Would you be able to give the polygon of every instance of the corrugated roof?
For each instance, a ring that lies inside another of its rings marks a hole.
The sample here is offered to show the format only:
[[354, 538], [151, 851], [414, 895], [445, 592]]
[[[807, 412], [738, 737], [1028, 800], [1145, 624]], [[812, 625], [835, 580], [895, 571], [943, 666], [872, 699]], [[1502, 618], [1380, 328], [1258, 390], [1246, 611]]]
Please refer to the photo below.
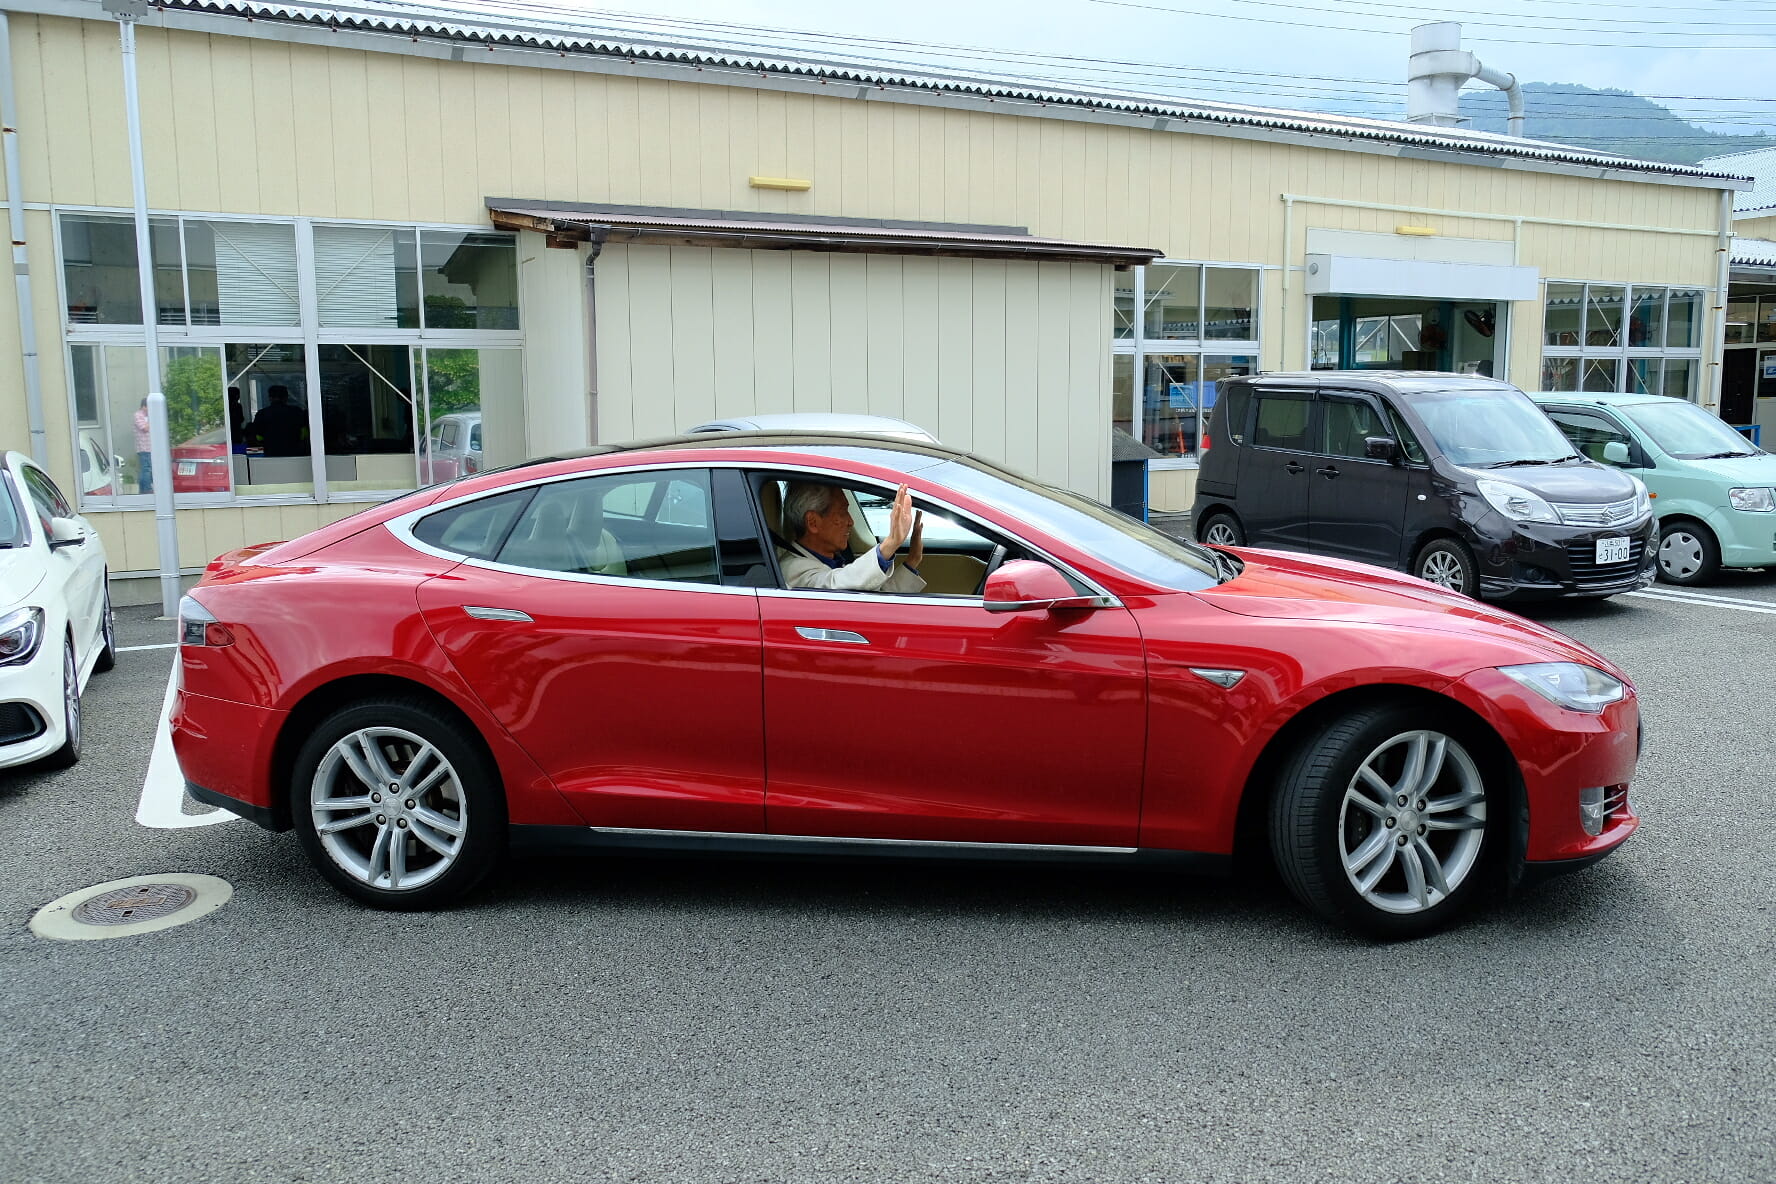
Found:
[[724, 69], [1104, 110], [1163, 119], [1188, 120], [1392, 143], [1448, 151], [1732, 182], [1744, 181], [1742, 176], [1663, 162], [1641, 160], [1488, 133], [1383, 120], [1162, 96], [1115, 89], [1059, 88], [996, 75], [940, 71], [811, 55], [775, 56], [704, 40], [667, 40], [595, 20], [513, 2], [471, 8], [462, 4], [400, 3], [360, 0], [356, 3], [283, 4], [246, 0], [152, 0], [154, 7], [169, 12], [204, 13], [391, 34]]
[[1752, 178], [1753, 187], [1735, 193], [1734, 212], [1739, 213], [1776, 209], [1776, 146], [1752, 151], [1707, 158], [1697, 166], [1717, 167]]
[[1736, 237], [1732, 241], [1731, 263], [1735, 265], [1776, 267], [1776, 241]]

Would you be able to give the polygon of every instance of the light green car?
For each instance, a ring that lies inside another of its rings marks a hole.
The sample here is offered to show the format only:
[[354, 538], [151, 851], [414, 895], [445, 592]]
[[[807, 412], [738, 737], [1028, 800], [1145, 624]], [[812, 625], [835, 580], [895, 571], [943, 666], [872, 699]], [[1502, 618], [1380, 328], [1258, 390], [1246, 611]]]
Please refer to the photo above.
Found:
[[1776, 567], [1776, 458], [1694, 403], [1662, 396], [1609, 393], [1537, 392], [1532, 397], [1586, 457], [1624, 469], [1643, 480], [1653, 497], [1660, 530], [1658, 576], [1673, 584], [1699, 584], [1711, 580], [1721, 567]]

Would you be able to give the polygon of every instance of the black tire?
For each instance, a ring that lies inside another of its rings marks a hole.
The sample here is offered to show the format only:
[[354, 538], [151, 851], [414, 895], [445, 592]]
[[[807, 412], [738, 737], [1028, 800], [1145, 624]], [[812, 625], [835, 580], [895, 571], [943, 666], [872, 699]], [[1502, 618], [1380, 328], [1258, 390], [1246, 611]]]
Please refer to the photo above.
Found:
[[1420, 578], [1470, 597], [1478, 596], [1477, 566], [1470, 549], [1460, 540], [1450, 538], [1434, 539], [1420, 549], [1413, 561], [1412, 574]]
[[115, 620], [108, 587], [108, 572], [106, 577], [107, 584], [104, 598], [101, 634], [101, 649], [94, 666], [94, 671], [99, 673], [108, 672], [115, 667], [116, 657]]
[[1208, 545], [1237, 547], [1246, 545], [1246, 535], [1237, 517], [1226, 511], [1212, 511], [1197, 526], [1197, 540]]
[[43, 760], [43, 766], [53, 769], [64, 769], [75, 765], [80, 758], [83, 740], [83, 711], [80, 692], [78, 668], [72, 638], [64, 641], [63, 688], [65, 740], [63, 745]]
[[[1486, 747], [1467, 730], [1410, 705], [1394, 704], [1357, 709], [1313, 731], [1285, 764], [1270, 805], [1269, 832], [1276, 865], [1289, 890], [1315, 913], [1345, 928], [1380, 939], [1408, 939], [1440, 929], [1460, 916], [1495, 875], [1494, 865], [1503, 844], [1506, 795], [1501, 790], [1500, 774], [1485, 760]], [[1433, 778], [1408, 778], [1410, 754], [1418, 736], [1442, 738], [1442, 748], [1427, 740], [1421, 770], [1434, 767], [1428, 753], [1437, 752]], [[1392, 788], [1384, 795], [1358, 776], [1367, 764]], [[1352, 793], [1363, 795], [1369, 806], [1349, 802]], [[1357, 881], [1372, 875], [1377, 879], [1365, 890]], [[1408, 788], [1403, 806], [1393, 791]]]
[[[319, 723], [293, 760], [289, 805], [292, 823], [306, 854], [324, 878], [344, 894], [373, 907], [403, 912], [444, 907], [467, 893], [499, 863], [505, 852], [507, 823], [503, 789], [494, 763], [478, 743], [464, 735], [464, 724], [422, 699], [380, 698], [343, 706]], [[379, 779], [374, 787], [354, 771], [349, 758], [335, 748], [351, 736], [361, 742], [368, 730], [384, 765], [370, 765], [363, 747], [352, 748], [360, 766], [373, 773], [379, 767], [401, 778], [416, 764], [425, 775], [436, 766], [422, 763], [424, 744], [447, 763], [448, 776], [437, 786], [426, 788], [427, 775], [417, 776], [421, 788], [391, 795]], [[315, 801], [349, 801], [375, 796], [361, 805], [317, 810]], [[316, 819], [317, 812], [342, 825], [324, 839]], [[403, 865], [410, 858], [423, 865], [418, 870], [394, 868], [396, 843]], [[447, 857], [426, 842], [458, 840]], [[446, 823], [461, 827], [460, 836], [439, 828]], [[399, 873], [409, 874], [414, 886], [400, 886]]]
[[1714, 581], [1721, 567], [1719, 542], [1707, 527], [1692, 521], [1680, 519], [1659, 524], [1657, 572], [1660, 581], [1682, 586], [1705, 584]]

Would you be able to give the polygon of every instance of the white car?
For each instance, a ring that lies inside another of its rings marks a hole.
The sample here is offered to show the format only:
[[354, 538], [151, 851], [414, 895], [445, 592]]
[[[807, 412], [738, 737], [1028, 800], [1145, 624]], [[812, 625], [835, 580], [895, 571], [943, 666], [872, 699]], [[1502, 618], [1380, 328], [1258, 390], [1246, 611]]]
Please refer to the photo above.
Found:
[[6, 452], [0, 467], [0, 768], [42, 759], [55, 768], [74, 764], [81, 750], [81, 694], [93, 672], [109, 670], [115, 662], [115, 637], [107, 584], [106, 554], [97, 532], [76, 512], [46, 473], [21, 453]]

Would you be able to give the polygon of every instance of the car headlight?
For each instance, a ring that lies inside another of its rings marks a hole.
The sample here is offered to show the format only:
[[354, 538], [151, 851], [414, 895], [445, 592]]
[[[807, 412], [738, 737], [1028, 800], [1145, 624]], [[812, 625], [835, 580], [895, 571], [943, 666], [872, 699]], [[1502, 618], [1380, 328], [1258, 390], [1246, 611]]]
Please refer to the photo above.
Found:
[[38, 650], [43, 633], [44, 614], [42, 608], [24, 607], [11, 611], [0, 618], [0, 666], [22, 664], [31, 660]]
[[1494, 510], [1515, 521], [1530, 523], [1558, 523], [1562, 520], [1547, 501], [1524, 487], [1508, 482], [1490, 479], [1479, 479], [1476, 484], [1480, 494]]
[[1602, 670], [1580, 664], [1565, 662], [1549, 662], [1499, 667], [1500, 672], [1559, 706], [1570, 710], [1599, 714], [1606, 706], [1624, 699], [1627, 685]]
[[1728, 490], [1730, 505], [1736, 510], [1759, 512], [1769, 512], [1776, 509], [1776, 491], [1766, 487], [1754, 487], [1750, 488], [1732, 488]]
[[1652, 505], [1650, 491], [1643, 481], [1630, 475], [1635, 487], [1635, 515], [1637, 519], [1651, 513]]

